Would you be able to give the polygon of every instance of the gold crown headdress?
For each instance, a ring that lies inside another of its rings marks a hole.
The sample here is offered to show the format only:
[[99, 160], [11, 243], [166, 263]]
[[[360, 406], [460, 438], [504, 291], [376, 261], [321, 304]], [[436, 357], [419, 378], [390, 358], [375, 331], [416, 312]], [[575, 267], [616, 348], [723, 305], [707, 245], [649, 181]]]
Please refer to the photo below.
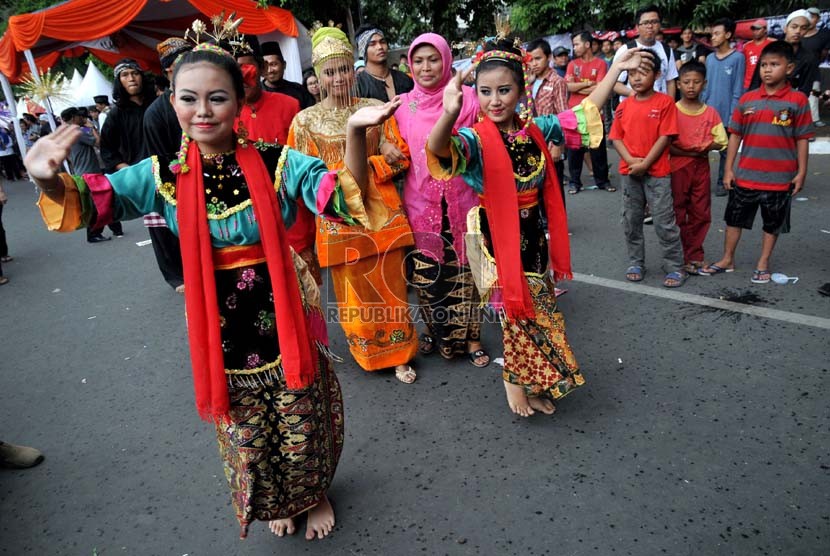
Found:
[[[243, 18], [236, 19], [236, 13], [232, 12], [226, 19], [224, 10], [220, 14], [212, 16], [210, 20], [213, 30], [209, 31], [206, 24], [200, 19], [194, 20], [190, 27], [185, 32], [184, 38], [194, 43], [194, 50], [208, 50], [234, 57], [252, 52], [251, 47], [246, 40], [245, 35], [239, 31]], [[231, 49], [230, 54], [218, 45], [228, 45]]]

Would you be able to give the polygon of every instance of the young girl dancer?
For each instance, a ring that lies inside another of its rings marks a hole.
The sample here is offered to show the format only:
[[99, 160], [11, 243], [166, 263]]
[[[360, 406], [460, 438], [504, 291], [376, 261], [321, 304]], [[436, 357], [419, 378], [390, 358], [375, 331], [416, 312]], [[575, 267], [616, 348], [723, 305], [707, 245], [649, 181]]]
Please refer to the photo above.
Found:
[[[556, 411], [553, 402], [585, 383], [566, 338], [563, 315], [558, 311], [553, 282], [572, 277], [566, 217], [557, 177], [545, 143], [566, 144], [570, 149], [582, 145], [597, 147], [602, 137], [602, 122], [597, 108], [605, 103], [620, 72], [650, 62], [634, 48], [612, 65], [606, 77], [583, 103], [557, 116], [529, 117], [531, 101], [526, 54], [504, 40], [489, 44], [476, 58], [476, 88], [480, 110], [478, 123], [452, 132], [464, 101], [461, 85], [471, 70], [459, 72], [445, 89], [443, 99], [444, 111], [428, 138], [428, 154], [431, 174], [444, 179], [459, 175], [481, 196], [481, 206], [472, 209], [468, 218], [468, 256], [478, 248], [482, 254], [471, 265], [484, 299], [488, 299], [500, 312], [504, 336], [504, 381], [508, 403], [514, 413], [526, 417], [538, 410], [549, 415]], [[544, 201], [548, 219], [548, 229], [543, 228], [539, 204]], [[494, 261], [495, 267], [486, 278], [487, 261]], [[520, 100], [525, 101], [523, 115], [515, 112]]]

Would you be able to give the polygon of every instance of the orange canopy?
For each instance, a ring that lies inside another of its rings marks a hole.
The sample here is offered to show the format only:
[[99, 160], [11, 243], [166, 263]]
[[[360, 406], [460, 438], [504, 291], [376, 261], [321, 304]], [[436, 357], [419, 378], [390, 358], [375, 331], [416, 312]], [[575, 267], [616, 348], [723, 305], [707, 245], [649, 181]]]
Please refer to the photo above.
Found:
[[[277, 31], [294, 38], [298, 32], [294, 18], [289, 11], [275, 7], [259, 8], [254, 0], [113, 0], [72, 0], [34, 13], [12, 16], [9, 20], [8, 29], [0, 40], [0, 71], [15, 82], [25, 72], [22, 52], [31, 50], [39, 67], [50, 67], [64, 50], [67, 55], [78, 55], [88, 49], [106, 61], [130, 55], [151, 65], [159, 66], [154, 43], [169, 36], [180, 35], [193, 19], [234, 12], [245, 20], [240, 28], [242, 32], [257, 35]], [[105, 38], [112, 39], [112, 48], [97, 48], [80, 44]]]

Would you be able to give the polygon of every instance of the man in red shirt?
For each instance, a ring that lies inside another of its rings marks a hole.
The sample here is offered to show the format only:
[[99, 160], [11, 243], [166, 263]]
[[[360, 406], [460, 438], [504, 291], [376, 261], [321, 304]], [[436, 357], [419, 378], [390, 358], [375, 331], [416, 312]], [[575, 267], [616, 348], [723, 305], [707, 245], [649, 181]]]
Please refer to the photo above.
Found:
[[[253, 47], [252, 52], [237, 56], [237, 61], [242, 69], [244, 79], [245, 99], [237, 123], [237, 132], [240, 136], [246, 135], [249, 140], [285, 145], [289, 129], [294, 117], [300, 110], [300, 103], [296, 98], [282, 93], [263, 91], [260, 78], [265, 61]], [[302, 203], [298, 203], [298, 209], [295, 222], [287, 230], [287, 238], [290, 245], [307, 263], [311, 272], [318, 284], [322, 283], [319, 264], [314, 251], [316, 233], [314, 216]]]
[[748, 90], [761, 52], [767, 44], [775, 40], [767, 36], [767, 24], [765, 19], [761, 18], [754, 21], [751, 25], [753, 40], [745, 44], [743, 51], [746, 61], [745, 65], [744, 90]]
[[[603, 79], [607, 72], [607, 63], [602, 59], [594, 56], [591, 48], [592, 38], [589, 32], [583, 32], [574, 36], [573, 40], [574, 58], [568, 65], [565, 78], [568, 90], [570, 94], [568, 104], [571, 108], [577, 105], [595, 90], [597, 83]], [[588, 150], [592, 163], [596, 188], [614, 192], [617, 189], [610, 184], [605, 136], [603, 136], [602, 141], [597, 149]], [[568, 192], [572, 194], [578, 193], [582, 188], [581, 176], [586, 148], [568, 149], [570, 184]]]

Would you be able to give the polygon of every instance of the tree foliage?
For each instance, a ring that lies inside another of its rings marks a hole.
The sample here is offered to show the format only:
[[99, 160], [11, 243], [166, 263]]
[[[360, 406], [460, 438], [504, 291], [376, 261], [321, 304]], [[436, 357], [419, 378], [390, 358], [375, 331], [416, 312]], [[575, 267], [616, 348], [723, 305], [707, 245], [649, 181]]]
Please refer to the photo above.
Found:
[[690, 25], [702, 27], [721, 17], [729, 17], [735, 19], [745, 19], [787, 13], [804, 3], [793, 0], [781, 0], [774, 2], [758, 0], [591, 0], [587, 2], [583, 0], [511, 0], [511, 15], [516, 28], [529, 36], [559, 33], [584, 29], [603, 30], [619, 30], [633, 27], [633, 16], [640, 6], [655, 5], [661, 10], [664, 27]]

